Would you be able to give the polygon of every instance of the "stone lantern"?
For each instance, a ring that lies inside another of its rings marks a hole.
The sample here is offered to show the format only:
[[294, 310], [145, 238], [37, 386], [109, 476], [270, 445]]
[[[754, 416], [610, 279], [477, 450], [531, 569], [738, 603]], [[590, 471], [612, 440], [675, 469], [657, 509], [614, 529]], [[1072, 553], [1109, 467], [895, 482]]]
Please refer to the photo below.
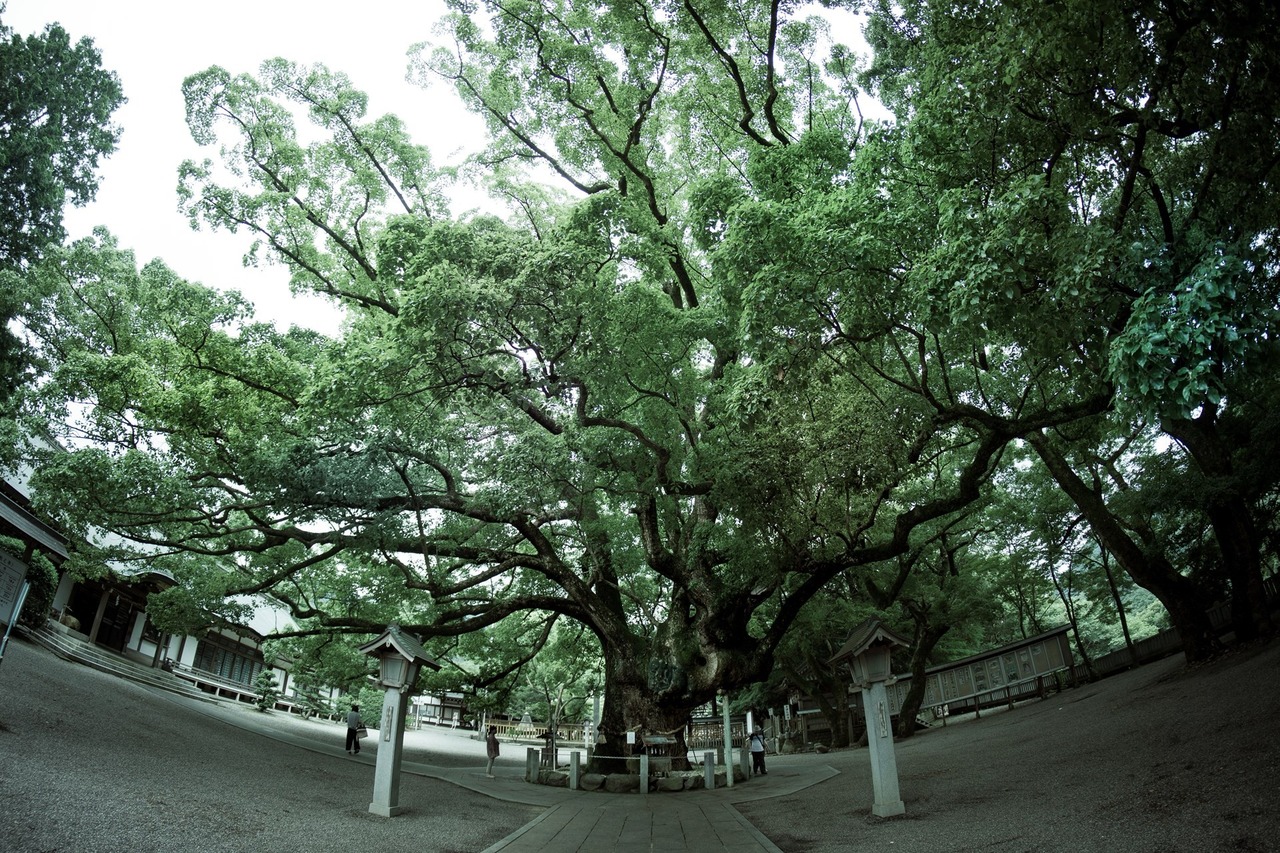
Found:
[[437, 670], [441, 667], [425, 650], [417, 639], [402, 632], [398, 626], [391, 626], [380, 637], [360, 647], [361, 652], [377, 658], [379, 662], [379, 684], [386, 690], [379, 729], [379, 737], [383, 744], [377, 752], [373, 801], [369, 805], [370, 812], [387, 818], [404, 812], [398, 801], [405, 717], [410, 693], [423, 666]]
[[874, 799], [872, 813], [880, 818], [905, 814], [905, 807], [900, 797], [892, 728], [886, 686], [893, 681], [890, 657], [893, 648], [910, 646], [909, 640], [885, 626], [875, 617], [866, 620], [854, 629], [846, 643], [828, 663], [838, 666], [845, 662], [851, 667], [854, 684], [861, 688], [872, 770]]

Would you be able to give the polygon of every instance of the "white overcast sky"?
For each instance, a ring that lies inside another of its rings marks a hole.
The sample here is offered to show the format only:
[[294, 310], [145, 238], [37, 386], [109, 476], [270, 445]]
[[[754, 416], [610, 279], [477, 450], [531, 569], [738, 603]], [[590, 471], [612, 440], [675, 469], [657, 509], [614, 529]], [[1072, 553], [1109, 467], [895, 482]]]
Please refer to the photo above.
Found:
[[481, 141], [482, 123], [463, 109], [451, 89], [440, 83], [427, 90], [405, 82], [410, 45], [433, 38], [432, 28], [444, 5], [436, 0], [361, 0], [357, 2], [258, 0], [221, 0], [215, 3], [188, 3], [175, 0], [9, 0], [0, 19], [17, 34], [39, 33], [47, 23], [59, 22], [75, 40], [88, 35], [101, 52], [103, 66], [118, 74], [128, 101], [114, 116], [123, 131], [116, 152], [101, 166], [98, 199], [87, 208], [67, 210], [66, 224], [72, 239], [88, 234], [96, 225], [106, 225], [142, 264], [158, 256], [184, 277], [215, 287], [239, 289], [257, 303], [259, 317], [286, 325], [294, 322], [334, 331], [337, 313], [321, 300], [294, 301], [287, 290], [287, 272], [278, 266], [246, 270], [240, 262], [250, 242], [246, 235], [192, 230], [177, 209], [177, 169], [182, 160], [216, 157], [216, 148], [200, 149], [187, 133], [181, 87], [183, 78], [217, 64], [234, 74], [255, 73], [261, 61], [278, 56], [306, 64], [319, 62], [348, 74], [356, 87], [370, 94], [369, 117], [392, 112], [405, 121], [415, 142], [427, 145], [437, 166], [459, 161], [463, 150], [473, 150]]

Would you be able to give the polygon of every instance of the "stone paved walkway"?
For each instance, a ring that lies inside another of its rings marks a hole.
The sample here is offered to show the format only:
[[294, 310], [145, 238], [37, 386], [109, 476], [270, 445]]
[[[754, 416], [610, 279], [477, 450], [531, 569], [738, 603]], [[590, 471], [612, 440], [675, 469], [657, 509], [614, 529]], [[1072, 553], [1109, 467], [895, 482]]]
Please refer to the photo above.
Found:
[[637, 803], [639, 796], [613, 795], [617, 802], [599, 802], [599, 797], [564, 802], [551, 808], [540, 817], [484, 853], [521, 853], [539, 851], [613, 851], [617, 853], [637, 853], [649, 851], [780, 851], [729, 805], [692, 794], [654, 798], [651, 802]]
[[[732, 803], [789, 795], [836, 775], [836, 771], [828, 766], [787, 766], [782, 757], [773, 757], [771, 774], [728, 788], [671, 794], [605, 794], [554, 789], [556, 801], [544, 814], [484, 853], [516, 853], [592, 851], [608, 850], [629, 853], [647, 851], [740, 851], [747, 853], [781, 853], [777, 847], [734, 809]], [[527, 792], [508, 789], [490, 795], [513, 797], [519, 802], [527, 802]], [[516, 783], [530, 788], [539, 788], [520, 781]]]

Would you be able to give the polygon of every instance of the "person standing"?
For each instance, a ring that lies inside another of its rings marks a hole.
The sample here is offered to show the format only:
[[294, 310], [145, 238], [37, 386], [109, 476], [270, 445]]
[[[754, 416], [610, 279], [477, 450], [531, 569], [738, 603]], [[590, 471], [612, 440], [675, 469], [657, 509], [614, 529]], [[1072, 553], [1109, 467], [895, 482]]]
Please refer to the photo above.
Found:
[[497, 729], [495, 725], [489, 725], [486, 736], [486, 750], [488, 761], [486, 769], [486, 775], [490, 778], [494, 778], [493, 769], [495, 759], [499, 756], [500, 752], [499, 742], [497, 736]]
[[346, 752], [357, 755], [360, 751], [360, 739], [358, 735], [358, 729], [364, 725], [359, 711], [359, 704], [352, 704], [351, 709], [347, 715]]
[[767, 775], [767, 771], [765, 768], [765, 736], [761, 728], [757, 726], [754, 730], [750, 737], [750, 743], [749, 747], [752, 759], [753, 767], [753, 775], [757, 773], [763, 775]]

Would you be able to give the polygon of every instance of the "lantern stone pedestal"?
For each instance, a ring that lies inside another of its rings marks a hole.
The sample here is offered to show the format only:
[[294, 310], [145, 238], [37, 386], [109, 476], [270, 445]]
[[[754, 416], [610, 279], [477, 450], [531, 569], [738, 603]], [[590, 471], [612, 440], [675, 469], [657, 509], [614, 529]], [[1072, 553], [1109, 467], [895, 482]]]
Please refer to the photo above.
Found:
[[371, 813], [385, 817], [397, 816], [406, 810], [398, 804], [406, 712], [410, 693], [413, 689], [422, 665], [439, 670], [440, 665], [426, 653], [418, 640], [401, 632], [397, 626], [390, 626], [384, 634], [359, 649], [379, 660], [379, 684], [386, 689], [378, 731], [379, 743], [376, 762], [373, 800], [368, 807]]
[[369, 806], [369, 812], [385, 817], [395, 816], [404, 812], [405, 808], [398, 804], [400, 784], [405, 719], [409, 696], [395, 688], [388, 688], [385, 694], [378, 734], [379, 743], [375, 768], [373, 799]]
[[878, 817], [890, 817], [905, 814], [905, 807], [900, 797], [899, 784], [891, 721], [888, 710], [886, 684], [878, 680], [862, 690], [862, 695], [868, 735], [868, 745], [872, 774], [874, 800], [871, 813]]

